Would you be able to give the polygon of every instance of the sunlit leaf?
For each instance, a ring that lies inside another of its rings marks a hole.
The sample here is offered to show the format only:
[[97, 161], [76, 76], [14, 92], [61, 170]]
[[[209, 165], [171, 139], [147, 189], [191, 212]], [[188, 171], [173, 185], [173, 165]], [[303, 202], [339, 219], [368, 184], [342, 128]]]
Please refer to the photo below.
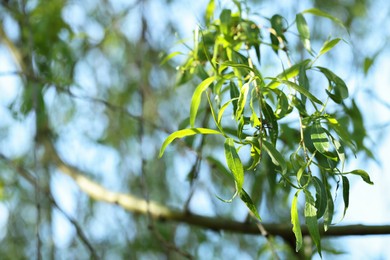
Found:
[[231, 103], [238, 100], [238, 98], [234, 98], [232, 99], [231, 99], [228, 101], [223, 105], [222, 106], [219, 111], [218, 114], [218, 116], [217, 121], [219, 125], [222, 119], [222, 117], [226, 109], [229, 105]]
[[341, 39], [340, 38], [336, 38], [329, 41], [326, 41], [323, 45], [318, 55], [319, 56], [320, 56], [331, 50], [334, 46], [338, 44]]
[[210, 0], [206, 8], [205, 16], [206, 24], [210, 24], [212, 22], [214, 15], [215, 6], [215, 2], [214, 0]]
[[177, 138], [181, 138], [198, 134], [220, 134], [222, 133], [216, 130], [204, 128], [191, 128], [189, 129], [185, 129], [177, 131], [169, 135], [165, 140], [162, 145], [160, 150], [159, 157], [161, 158], [167, 146], [173, 141]]
[[225, 150], [225, 155], [228, 167], [232, 173], [236, 182], [237, 186], [237, 189], [239, 193], [241, 192], [244, 181], [244, 169], [241, 161], [238, 155], [232, 138], [226, 138], [224, 146]]
[[306, 197], [304, 213], [306, 224], [312, 239], [316, 245], [320, 256], [322, 256], [321, 249], [320, 233], [319, 232], [317, 217], [317, 210], [315, 206], [315, 202], [313, 197], [312, 196], [309, 191], [305, 191], [305, 199]]
[[373, 184], [374, 184], [371, 180], [368, 173], [366, 171], [359, 169], [355, 170], [348, 172], [342, 174], [352, 174], [360, 176], [365, 182], [372, 185]]
[[258, 212], [256, 207], [253, 202], [251, 198], [244, 189], [241, 189], [241, 192], [240, 190], [239, 195], [241, 199], [246, 205], [248, 208], [259, 221], [261, 221], [261, 218]]
[[306, 21], [304, 17], [301, 13], [298, 13], [296, 16], [296, 23], [300, 38], [306, 50], [311, 54], [312, 52], [310, 40], [310, 31]]
[[310, 100], [313, 102], [323, 105], [323, 103], [316, 97], [311, 93], [309, 91], [293, 82], [286, 80], [279, 80], [279, 82], [288, 86], [294, 89], [300, 93], [305, 96]]
[[315, 123], [311, 129], [312, 130], [311, 135], [311, 139], [316, 150], [323, 154], [325, 154], [329, 152], [330, 145], [329, 142], [327, 134], [325, 130], [321, 125], [319, 122]]
[[191, 127], [194, 127], [195, 123], [196, 117], [201, 100], [201, 96], [204, 91], [212, 84], [216, 77], [215, 76], [211, 76], [200, 83], [195, 90], [194, 93], [192, 97], [190, 109], [190, 123]]
[[272, 80], [266, 87], [273, 89], [280, 85], [281, 83], [280, 81], [276, 80], [277, 79], [283, 80], [287, 80], [292, 78], [298, 76], [300, 70], [303, 66], [305, 68], [309, 63], [311, 60], [309, 59], [307, 59], [303, 61], [296, 64], [295, 64], [289, 68], [284, 70], [284, 71], [276, 76], [276, 79], [275, 78], [271, 78]]
[[237, 121], [241, 116], [242, 114], [243, 113], [247, 98], [249, 90], [249, 83], [245, 83], [241, 88], [239, 98], [237, 104], [237, 109], [235, 115]]
[[293, 226], [293, 229], [292, 229], [296, 239], [296, 252], [298, 252], [302, 246], [302, 234], [300, 224], [298, 208], [298, 195], [300, 191], [297, 191], [294, 196], [292, 201], [291, 210], [291, 222]]

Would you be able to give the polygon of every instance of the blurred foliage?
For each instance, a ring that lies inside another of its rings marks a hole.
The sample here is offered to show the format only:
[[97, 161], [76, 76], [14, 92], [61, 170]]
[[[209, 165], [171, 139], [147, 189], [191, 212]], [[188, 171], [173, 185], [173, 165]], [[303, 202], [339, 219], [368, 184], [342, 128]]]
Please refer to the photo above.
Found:
[[[200, 259], [227, 258], [235, 256], [238, 251], [249, 258], [271, 257], [269, 245], [264, 238], [246, 235], [219, 233], [185, 225], [151, 221], [148, 217], [132, 214], [116, 206], [93, 201], [80, 191], [73, 181], [62, 174], [47, 143], [53, 143], [56, 153], [66, 162], [79, 168], [89, 177], [111, 190], [151, 199], [171, 207], [219, 217], [226, 217], [242, 221], [246, 216], [246, 209], [236, 201], [229, 205], [221, 203], [214, 194], [227, 198], [233, 190], [225, 165], [221, 164], [224, 152], [215, 148], [220, 141], [214, 137], [188, 139], [177, 143], [174, 149], [169, 149], [161, 160], [157, 159], [159, 149], [165, 137], [176, 130], [181, 121], [183, 127], [189, 124], [189, 100], [195, 87], [203, 78], [190, 79], [190, 75], [182, 75], [177, 79], [176, 67], [183, 59], [182, 54], [161, 65], [162, 58], [178, 46], [173, 32], [191, 30], [183, 19], [196, 15], [188, 7], [190, 1], [158, 0], [133, 1], [108, 1], [24, 0], [18, 1], [0, 1], [0, 26], [1, 56], [0, 87], [7, 90], [1, 100], [0, 141], [0, 259], [42, 258], [47, 259], [91, 259], [95, 254], [104, 259], [181, 259], [189, 254]], [[263, 221], [290, 222], [289, 205], [291, 198], [290, 189], [280, 185], [276, 176], [257, 175], [245, 179], [249, 190], [260, 190], [251, 197], [261, 208]], [[306, 7], [318, 7], [340, 17], [352, 35], [357, 32], [363, 38], [365, 33], [354, 25], [354, 21], [366, 19], [369, 2], [359, 1], [358, 5], [348, 1], [312, 1]], [[293, 249], [276, 237], [273, 243], [281, 258], [293, 257]], [[283, 124], [279, 130], [289, 136], [299, 135], [295, 129]], [[199, 111], [202, 123], [205, 127], [212, 119], [206, 110]], [[263, 167], [273, 171], [275, 167], [269, 159], [263, 161]], [[244, 37], [259, 33], [248, 24]], [[364, 137], [365, 133], [357, 125], [352, 127], [356, 135]], [[364, 71], [368, 71], [376, 56], [369, 56]], [[357, 104], [353, 103], [348, 113], [356, 118]], [[316, 19], [315, 27], [327, 28], [328, 24]], [[262, 5], [269, 5], [279, 11], [274, 1], [262, 1]], [[258, 50], [257, 54], [263, 61], [271, 58]], [[319, 36], [312, 29], [311, 39], [314, 44]], [[365, 147], [363, 138], [355, 145]], [[189, 49], [193, 49], [193, 42], [187, 42]], [[199, 11], [206, 10], [206, 1]], [[176, 87], [177, 82], [184, 84], [181, 88]], [[208, 58], [199, 56], [201, 62]], [[180, 49], [180, 53], [189, 51]]]

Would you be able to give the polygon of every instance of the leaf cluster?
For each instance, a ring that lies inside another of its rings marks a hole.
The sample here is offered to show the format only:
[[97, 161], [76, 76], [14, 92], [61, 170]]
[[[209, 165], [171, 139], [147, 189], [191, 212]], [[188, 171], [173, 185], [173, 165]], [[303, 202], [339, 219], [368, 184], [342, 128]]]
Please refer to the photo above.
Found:
[[[230, 200], [222, 200], [229, 203], [238, 195], [257, 219], [261, 220], [257, 204], [244, 188], [246, 174], [259, 174], [258, 169], [263, 167], [265, 158], [269, 158], [273, 165], [267, 174], [278, 175], [279, 181], [277, 185], [286, 186], [296, 191], [291, 203], [291, 221], [296, 239], [296, 251], [302, 247], [302, 236], [300, 223], [301, 213], [320, 255], [321, 248], [319, 227], [322, 223], [325, 231], [333, 224], [334, 210], [333, 183], [341, 184], [344, 204], [343, 217], [349, 205], [349, 182], [348, 175], [359, 175], [366, 183], [373, 184], [364, 170], [345, 170], [345, 164], [348, 154], [354, 154], [365, 149], [362, 141], [365, 137], [365, 131], [360, 131], [358, 136], [353, 134], [359, 129], [364, 129], [363, 122], [349, 115], [361, 115], [354, 101], [350, 107], [347, 103], [349, 96], [348, 87], [342, 78], [328, 68], [316, 65], [318, 59], [340, 43], [341, 38], [329, 38], [317, 53], [312, 47], [309, 28], [304, 15], [313, 15], [331, 20], [337, 24], [343, 25], [338, 19], [317, 9], [309, 9], [296, 15], [295, 26], [288, 25], [285, 18], [277, 14], [268, 19], [269, 25], [260, 25], [254, 21], [246, 18], [240, 3], [235, 0], [236, 10], [223, 9], [218, 18], [214, 20], [215, 2], [210, 0], [206, 13], [205, 28], [196, 28], [194, 35], [194, 45], [185, 62], [180, 68], [181, 84], [194, 77], [202, 81], [194, 90], [190, 106], [189, 128], [172, 133], [161, 146], [160, 158], [166, 148], [174, 139], [199, 134], [205, 135], [216, 134], [224, 138], [225, 160], [235, 185], [235, 192]], [[287, 32], [295, 30], [307, 54], [308, 58], [295, 62], [291, 61]], [[264, 49], [269, 50], [280, 58], [282, 65], [278, 73], [270, 74], [260, 66]], [[213, 119], [211, 128], [196, 127], [201, 105], [207, 106]], [[325, 83], [317, 84], [313, 89], [313, 75], [324, 79]], [[249, 147], [250, 154], [241, 153], [242, 147]], [[302, 208], [299, 204], [299, 195], [305, 200]], [[282, 61], [282, 55], [287, 56], [287, 62]], [[254, 56], [259, 61], [257, 66], [254, 61]], [[208, 102], [201, 102], [206, 95]]]

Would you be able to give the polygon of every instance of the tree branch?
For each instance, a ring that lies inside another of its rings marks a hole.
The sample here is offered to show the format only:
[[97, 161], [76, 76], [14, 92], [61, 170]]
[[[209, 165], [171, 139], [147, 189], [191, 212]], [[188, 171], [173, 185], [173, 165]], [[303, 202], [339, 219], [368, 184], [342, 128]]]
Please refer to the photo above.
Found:
[[[226, 231], [245, 234], [261, 235], [256, 223], [241, 222], [228, 219], [224, 219], [193, 214], [187, 211], [177, 211], [153, 201], [148, 201], [129, 194], [115, 192], [108, 190], [99, 184], [89, 179], [76, 168], [65, 163], [57, 157], [59, 170], [70, 177], [76, 182], [80, 189], [93, 199], [99, 201], [115, 204], [131, 212], [138, 214], [148, 214], [153, 218], [157, 220], [179, 222], [217, 231]], [[390, 225], [357, 225], [331, 226], [326, 233], [322, 230], [321, 234], [323, 237], [344, 236], [371, 235], [390, 235]], [[261, 223], [269, 234], [279, 236], [288, 241], [295, 239], [292, 230], [292, 225], [288, 224], [281, 224]], [[310, 235], [306, 226], [301, 226], [303, 236]]]

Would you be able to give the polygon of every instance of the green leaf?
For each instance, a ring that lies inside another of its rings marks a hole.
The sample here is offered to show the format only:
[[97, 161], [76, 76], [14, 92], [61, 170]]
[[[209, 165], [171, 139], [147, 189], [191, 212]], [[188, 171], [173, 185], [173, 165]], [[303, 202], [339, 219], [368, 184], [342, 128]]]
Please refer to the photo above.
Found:
[[327, 199], [327, 206], [324, 215], [323, 220], [324, 218], [324, 231], [327, 231], [332, 223], [334, 211], [334, 204], [332, 196], [329, 185], [325, 183], [326, 187]]
[[317, 210], [315, 206], [315, 202], [314, 199], [310, 193], [310, 192], [305, 190], [305, 196], [306, 200], [305, 204], [304, 215], [306, 220], [306, 224], [311, 237], [316, 245], [319, 253], [322, 258], [321, 247], [320, 235], [319, 231], [317, 217]]
[[343, 23], [342, 21], [335, 17], [327, 13], [316, 8], [312, 8], [304, 11], [301, 13], [309, 13], [318, 16], [323, 17], [329, 19], [343, 28], [347, 29], [346, 28]]
[[246, 205], [247, 207], [260, 222], [261, 220], [261, 218], [258, 212], [256, 207], [253, 202], [251, 198], [244, 189], [241, 189], [240, 193], [239, 191], [239, 195], [241, 199]]
[[225, 151], [225, 155], [228, 167], [232, 173], [236, 182], [237, 187], [237, 191], [240, 193], [241, 192], [244, 181], [244, 169], [241, 161], [238, 155], [232, 138], [227, 138], [224, 145]]
[[367, 183], [372, 185], [373, 184], [374, 184], [371, 180], [368, 173], [366, 171], [359, 169], [355, 170], [354, 170], [350, 172], [344, 173], [342, 174], [351, 174], [358, 175]]
[[300, 38], [306, 50], [311, 54], [312, 54], [312, 52], [310, 40], [310, 31], [306, 21], [304, 17], [301, 13], [298, 13], [296, 16], [296, 23]]
[[329, 41], [326, 41], [322, 47], [318, 55], [318, 57], [322, 55], [331, 50], [334, 46], [338, 44], [338, 43], [341, 39], [339, 38], [334, 39]]
[[316, 150], [323, 154], [327, 154], [329, 151], [330, 146], [327, 134], [325, 130], [321, 125], [319, 122], [316, 122], [311, 129], [312, 129], [311, 135], [311, 139]]
[[285, 80], [287, 80], [297, 76], [299, 74], [300, 70], [302, 67], [306, 68], [306, 67], [309, 63], [312, 60], [308, 59], [307, 59], [294, 65], [287, 69], [283, 70], [283, 72], [277, 75], [276, 78], [269, 78], [273, 80], [265, 87], [267, 87], [273, 89], [274, 89], [280, 85], [282, 83], [276, 79]]
[[328, 94], [332, 99], [334, 101], [337, 103], [341, 103], [341, 100], [348, 98], [349, 95], [347, 86], [343, 80], [331, 71], [329, 69], [322, 67], [315, 67], [317, 68], [323, 73], [328, 80], [329, 82], [331, 92], [333, 90], [334, 90], [334, 94], [327, 91]]
[[313, 102], [323, 105], [323, 103], [316, 97], [311, 93], [309, 91], [293, 82], [286, 80], [278, 80], [279, 82], [288, 86], [294, 89], [300, 93], [305, 96]]
[[217, 121], [219, 125], [222, 119], [222, 117], [226, 109], [229, 105], [231, 103], [238, 100], [238, 98], [234, 98], [232, 99], [231, 99], [228, 101], [223, 105], [222, 106], [219, 111], [218, 114], [218, 116]]
[[342, 219], [343, 219], [349, 206], [349, 192], [350, 186], [348, 178], [344, 176], [342, 176], [343, 190], [343, 194], [344, 208], [343, 215]]
[[176, 52], [171, 53], [168, 55], [161, 61], [160, 66], [164, 65], [164, 64], [173, 58], [178, 55], [182, 54], [184, 53], [182, 53], [178, 51]]
[[283, 176], [286, 173], [287, 169], [286, 163], [285, 160], [281, 154], [272, 144], [265, 140], [262, 140], [262, 147], [264, 148], [271, 158], [272, 162], [276, 165], [281, 167]]
[[327, 206], [327, 193], [325, 187], [325, 186], [318, 177], [314, 176], [312, 179], [314, 186], [316, 190], [316, 201], [317, 215], [317, 219], [321, 218], [324, 214], [326, 210]]
[[190, 109], [190, 123], [191, 127], [194, 127], [196, 117], [197, 113], [201, 100], [201, 96], [204, 91], [210, 86], [216, 78], [215, 76], [211, 76], [200, 83], [195, 90], [193, 95], [192, 97]]
[[160, 148], [159, 158], [161, 158], [167, 146], [173, 141], [177, 138], [181, 138], [198, 134], [220, 134], [222, 133], [216, 130], [204, 128], [191, 128], [189, 129], [185, 129], [177, 131], [169, 135], [165, 140], [162, 145], [161, 150]]
[[214, 17], [213, 18], [215, 7], [215, 2], [214, 0], [210, 0], [206, 8], [205, 18], [207, 26], [208, 25], [212, 22], [212, 21]]
[[295, 194], [292, 201], [291, 210], [291, 222], [293, 226], [293, 229], [292, 229], [296, 239], [296, 251], [297, 253], [302, 246], [302, 235], [299, 218], [298, 205], [297, 207], [298, 201], [298, 195], [300, 191], [299, 189]]
[[224, 35], [228, 35], [230, 30], [231, 16], [231, 10], [227, 9], [225, 9], [221, 12], [220, 19], [221, 23], [220, 25], [221, 31]]
[[326, 118], [329, 123], [328, 125], [334, 130], [341, 139], [343, 141], [348, 145], [350, 149], [354, 152], [356, 151], [356, 147], [351, 138], [351, 137], [345, 128], [345, 127], [340, 124], [335, 118], [331, 117], [328, 117]]
[[241, 88], [239, 98], [237, 104], [237, 109], [235, 114], [236, 120], [239, 120], [243, 112], [246, 102], [249, 90], [249, 82], [246, 82]]
[[259, 141], [259, 137], [255, 137], [249, 136], [245, 138], [245, 140], [250, 142], [251, 148], [250, 155], [251, 153], [252, 164], [246, 169], [248, 170], [256, 169], [255, 168], [261, 161], [261, 150]]

